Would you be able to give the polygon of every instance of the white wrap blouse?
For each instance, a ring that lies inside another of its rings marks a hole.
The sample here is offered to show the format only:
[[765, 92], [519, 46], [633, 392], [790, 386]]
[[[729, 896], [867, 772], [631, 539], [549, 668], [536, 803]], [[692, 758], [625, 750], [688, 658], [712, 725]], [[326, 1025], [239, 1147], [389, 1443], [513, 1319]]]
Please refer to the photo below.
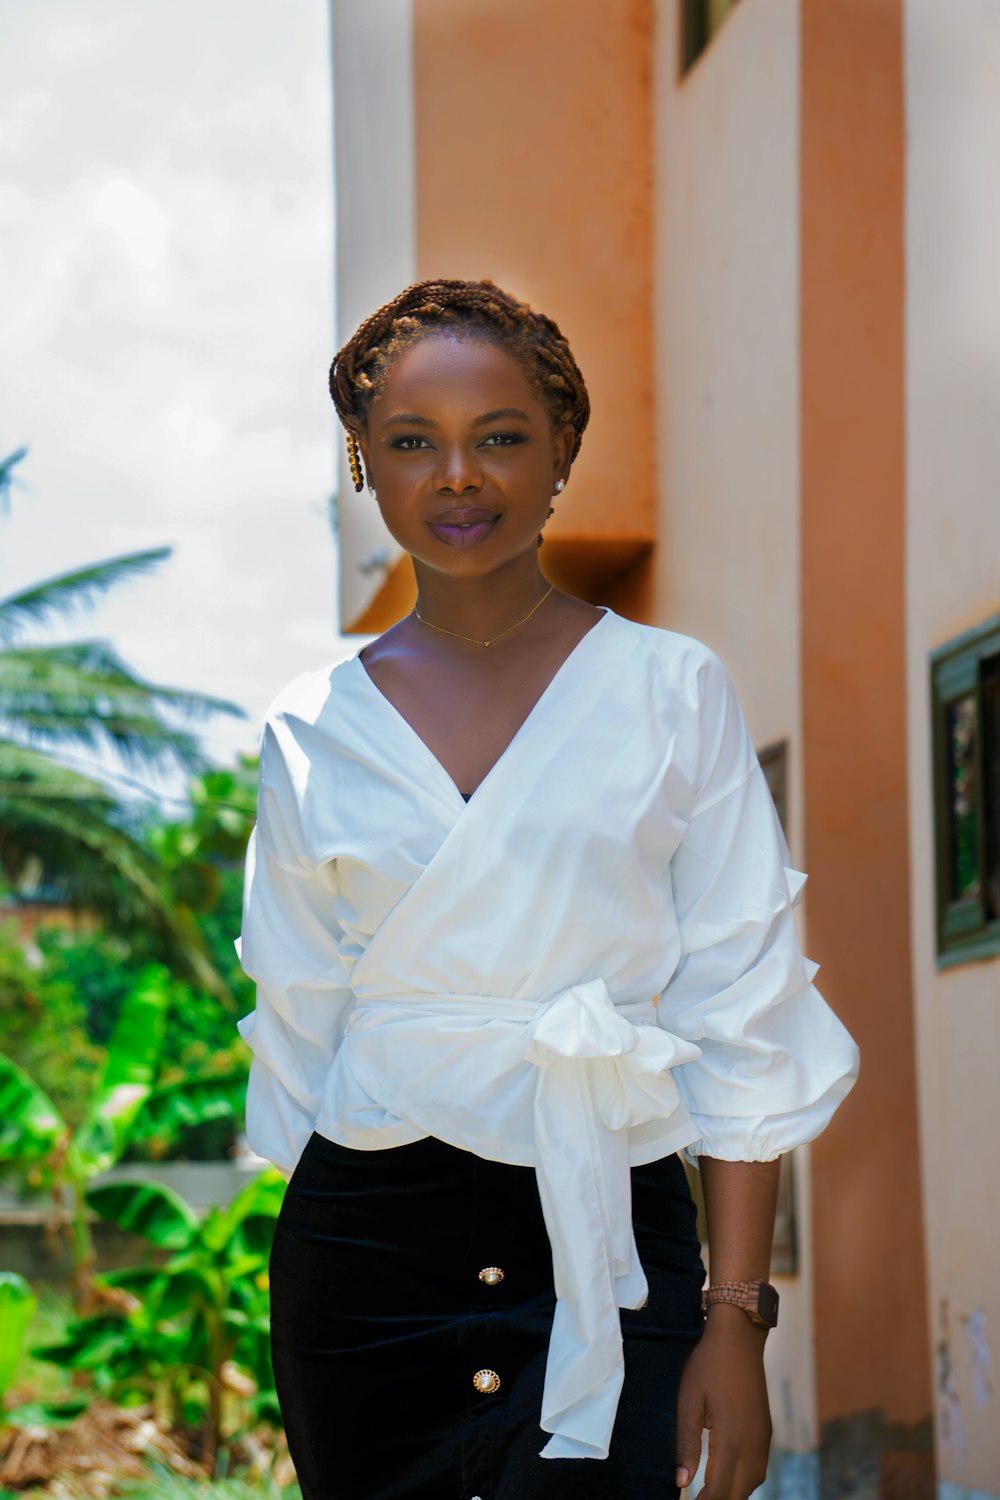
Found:
[[295, 680], [272, 705], [263, 735], [257, 824], [248, 852], [240, 960], [257, 985], [257, 1007], [239, 1026], [253, 1052], [246, 1127], [251, 1147], [290, 1175], [312, 1131], [351, 1148], [383, 1149], [431, 1136], [484, 1157], [535, 1168], [552, 1252], [556, 1298], [541, 1415], [546, 1457], [606, 1457], [624, 1374], [618, 1308], [642, 1306], [647, 1288], [632, 1236], [629, 1168], [680, 1150], [731, 1160], [769, 1160], [820, 1133], [856, 1078], [857, 1048], [812, 983], [817, 968], [801, 955], [792, 912], [805, 878], [788, 867], [787, 848], [732, 685], [716, 655], [694, 639], [632, 622], [607, 610], [580, 640], [468, 804], [436, 758], [369, 677], [359, 656]]

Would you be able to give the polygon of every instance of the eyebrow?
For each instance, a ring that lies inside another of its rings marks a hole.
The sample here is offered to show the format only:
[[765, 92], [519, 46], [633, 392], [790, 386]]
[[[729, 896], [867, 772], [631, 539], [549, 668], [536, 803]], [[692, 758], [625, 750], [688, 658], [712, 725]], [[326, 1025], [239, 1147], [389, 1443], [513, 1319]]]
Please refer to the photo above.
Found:
[[413, 426], [432, 427], [437, 425], [432, 420], [412, 413], [398, 413], [387, 418], [383, 425], [402, 424]]
[[[474, 419], [471, 425], [477, 427], [502, 419], [518, 419], [530, 423], [529, 415], [519, 408], [509, 407], [490, 411]], [[383, 425], [402, 424], [430, 428], [438, 426], [433, 420], [414, 413], [395, 413], [386, 419]]]
[[484, 414], [473, 421], [472, 426], [484, 425], [496, 420], [514, 418], [529, 422], [531, 418], [519, 408], [509, 407], [495, 410]]

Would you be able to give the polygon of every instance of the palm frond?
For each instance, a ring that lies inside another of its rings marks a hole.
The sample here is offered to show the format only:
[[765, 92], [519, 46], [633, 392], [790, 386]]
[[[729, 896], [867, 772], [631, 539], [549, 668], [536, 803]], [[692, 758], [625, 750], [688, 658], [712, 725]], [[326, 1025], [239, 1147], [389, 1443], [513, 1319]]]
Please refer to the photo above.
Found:
[[16, 450], [0, 462], [0, 508], [6, 508], [14, 481], [13, 469], [27, 456], [28, 450], [25, 446]]
[[190, 770], [200, 770], [206, 764], [195, 735], [178, 722], [220, 713], [242, 716], [243, 710], [233, 703], [208, 695], [151, 684], [130, 671], [107, 642], [93, 641], [46, 647], [11, 647], [0, 652], [0, 736], [14, 742], [54, 750], [76, 746], [94, 752], [109, 748], [126, 765], [148, 771], [177, 766]]
[[86, 640], [52, 645], [11, 647], [0, 651], [0, 694], [14, 686], [17, 678], [43, 679], [54, 668], [69, 669], [110, 689], [116, 687], [141, 693], [146, 701], [190, 717], [205, 717], [218, 712], [242, 718], [246, 710], [231, 701], [209, 694], [149, 682], [134, 672], [117, 653], [111, 643], [103, 640]]
[[23, 591], [0, 600], [0, 639], [11, 640], [28, 624], [45, 623], [56, 617], [62, 618], [80, 609], [91, 606], [97, 598], [129, 579], [148, 573], [173, 554], [170, 546], [161, 546], [103, 561], [58, 575]]
[[107, 915], [120, 930], [139, 924], [156, 934], [164, 956], [176, 968], [232, 1009], [236, 1003], [211, 961], [192, 913], [169, 896], [154, 855], [124, 826], [124, 812], [115, 802], [109, 806], [102, 788], [64, 767], [56, 777], [46, 758], [14, 746], [0, 745], [0, 868], [16, 891], [29, 871], [35, 883], [57, 893], [66, 903]]
[[109, 806], [116, 806], [119, 800], [112, 790], [99, 781], [58, 763], [43, 752], [6, 741], [0, 741], [0, 798], [28, 797], [65, 801], [102, 803]]

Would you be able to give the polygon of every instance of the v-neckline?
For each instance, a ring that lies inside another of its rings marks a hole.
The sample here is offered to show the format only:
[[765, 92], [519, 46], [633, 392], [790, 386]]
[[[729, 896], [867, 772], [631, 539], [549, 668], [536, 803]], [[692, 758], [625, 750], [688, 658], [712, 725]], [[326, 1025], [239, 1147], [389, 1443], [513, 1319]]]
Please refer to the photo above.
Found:
[[449, 788], [462, 810], [471, 805], [487, 782], [495, 775], [529, 727], [573, 660], [577, 657], [584, 645], [614, 612], [604, 605], [603, 612], [579, 639], [563, 659], [499, 755], [471, 793], [466, 797], [438, 757], [410, 722], [382, 690], [369, 673], [360, 655], [361, 648], [349, 661], [359, 669], [362, 678], [409, 735], [417, 744]]

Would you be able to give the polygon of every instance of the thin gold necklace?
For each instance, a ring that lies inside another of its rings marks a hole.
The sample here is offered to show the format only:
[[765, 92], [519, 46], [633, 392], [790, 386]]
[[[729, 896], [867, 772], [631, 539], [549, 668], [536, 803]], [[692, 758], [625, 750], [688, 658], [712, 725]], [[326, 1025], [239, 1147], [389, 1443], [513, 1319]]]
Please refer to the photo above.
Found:
[[525, 616], [503, 630], [496, 636], [488, 640], [481, 640], [463, 635], [459, 633], [434, 624], [423, 617], [414, 604], [413, 613], [420, 623], [440, 632], [451, 635], [468, 642], [484, 647], [489, 647], [512, 630], [527, 622], [549, 596], [555, 587], [554, 582], [545, 593]]

